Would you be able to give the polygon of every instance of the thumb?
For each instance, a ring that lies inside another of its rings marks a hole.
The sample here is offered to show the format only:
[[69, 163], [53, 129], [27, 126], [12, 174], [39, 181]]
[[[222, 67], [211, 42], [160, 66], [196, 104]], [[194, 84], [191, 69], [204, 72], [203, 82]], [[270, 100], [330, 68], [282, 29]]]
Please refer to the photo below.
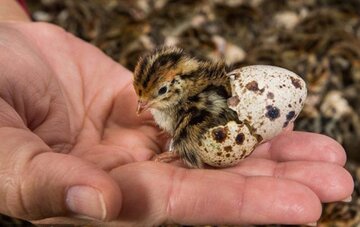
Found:
[[57, 216], [74, 215], [85, 216], [101, 220], [110, 220], [116, 218], [120, 212], [121, 200], [121, 192], [114, 180], [105, 172], [97, 168], [93, 165], [78, 158], [73, 156], [52, 152], [48, 146], [38, 137], [34, 134], [24, 129], [6, 128], [0, 128], [0, 205], [0, 212], [12, 216], [29, 220], [34, 220]]

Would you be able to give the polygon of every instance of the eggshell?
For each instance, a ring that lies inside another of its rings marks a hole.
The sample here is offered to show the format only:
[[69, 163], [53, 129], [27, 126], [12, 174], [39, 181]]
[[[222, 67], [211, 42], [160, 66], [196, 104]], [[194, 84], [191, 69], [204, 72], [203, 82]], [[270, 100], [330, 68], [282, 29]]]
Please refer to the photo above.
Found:
[[307, 92], [305, 83], [301, 78], [291, 71], [279, 67], [260, 65], [255, 65], [234, 70], [229, 75], [230, 83], [232, 87], [232, 97], [228, 99], [228, 104], [230, 108], [237, 112], [241, 124], [231, 121], [223, 126], [218, 126], [210, 129], [204, 134], [203, 138], [199, 143], [199, 155], [204, 162], [215, 167], [226, 167], [238, 164], [241, 160], [250, 155], [257, 145], [276, 136], [286, 127], [296, 119], [304, 104]]
[[253, 129], [249, 125], [243, 124], [239, 124], [234, 121], [231, 121], [226, 124], [227, 125], [214, 127], [207, 131], [203, 139], [200, 143], [200, 149], [198, 153], [203, 161], [208, 164], [215, 167], [226, 167], [235, 165], [241, 160], [250, 154], [254, 150], [256, 145], [260, 142], [261, 138], [257, 135], [253, 133]]
[[237, 69], [229, 73], [233, 96], [227, 101], [230, 108], [237, 112], [240, 120], [249, 124], [254, 128], [256, 134], [259, 134], [265, 141], [270, 139], [281, 133], [284, 128], [294, 121], [302, 109], [307, 93], [306, 85], [302, 78], [290, 71], [286, 69], [274, 66], [260, 65], [254, 65]]

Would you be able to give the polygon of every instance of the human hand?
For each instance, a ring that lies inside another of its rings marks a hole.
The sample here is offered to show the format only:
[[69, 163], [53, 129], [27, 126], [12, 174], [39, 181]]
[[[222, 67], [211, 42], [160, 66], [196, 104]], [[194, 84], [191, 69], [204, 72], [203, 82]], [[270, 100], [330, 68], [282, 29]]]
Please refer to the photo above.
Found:
[[0, 62], [2, 66], [0, 78], [0, 205], [0, 212], [29, 220], [42, 220], [37, 223], [87, 223], [95, 221], [82, 219], [83, 215], [118, 225], [131, 225], [150, 226], [168, 222], [187, 224], [203, 224], [284, 223], [291, 224], [316, 222], [321, 212], [321, 203], [342, 200], [351, 195], [353, 184], [351, 176], [342, 167], [346, 160], [344, 151], [338, 143], [325, 136], [303, 132], [286, 132], [269, 142], [258, 147], [251, 156], [233, 168], [214, 170], [190, 170], [178, 166], [148, 161], [154, 154], [163, 150], [166, 143], [157, 137], [159, 132], [151, 122], [150, 115], [136, 116], [136, 97], [132, 87], [131, 73], [114, 62], [94, 47], [76, 38], [57, 27], [42, 23], [0, 23]]

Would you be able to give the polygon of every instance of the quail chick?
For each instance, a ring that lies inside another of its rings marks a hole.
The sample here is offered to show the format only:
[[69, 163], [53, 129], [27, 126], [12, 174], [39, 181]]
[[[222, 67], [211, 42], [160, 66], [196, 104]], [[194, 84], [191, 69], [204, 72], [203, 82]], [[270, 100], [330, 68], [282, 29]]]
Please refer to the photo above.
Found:
[[156, 122], [164, 131], [170, 134], [172, 141], [172, 152], [175, 152], [189, 167], [196, 168], [202, 168], [204, 164], [197, 152], [201, 143], [202, 137], [206, 131], [213, 127], [217, 126], [224, 125], [230, 121], [234, 121], [240, 123], [237, 114], [227, 106], [227, 100], [231, 95], [231, 86], [223, 63], [213, 63], [196, 59], [185, 54], [181, 49], [173, 47], [163, 47], [153, 52], [139, 60], [135, 69], [133, 85], [136, 92], [139, 98], [137, 112], [139, 114], [149, 108]]

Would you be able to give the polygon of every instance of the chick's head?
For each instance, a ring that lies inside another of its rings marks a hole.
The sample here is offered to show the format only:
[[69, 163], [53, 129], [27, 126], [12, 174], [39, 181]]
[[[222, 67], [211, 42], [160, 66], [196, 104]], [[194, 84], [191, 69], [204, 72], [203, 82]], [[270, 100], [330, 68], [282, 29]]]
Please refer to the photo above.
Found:
[[187, 89], [191, 89], [187, 81], [182, 78], [198, 67], [198, 61], [186, 55], [181, 49], [173, 47], [164, 47], [159, 49], [158, 49], [139, 60], [135, 68], [133, 84], [135, 91], [139, 98], [137, 112], [140, 113], [149, 108], [162, 109], [170, 108], [178, 104], [181, 100], [185, 98], [187, 93]]

